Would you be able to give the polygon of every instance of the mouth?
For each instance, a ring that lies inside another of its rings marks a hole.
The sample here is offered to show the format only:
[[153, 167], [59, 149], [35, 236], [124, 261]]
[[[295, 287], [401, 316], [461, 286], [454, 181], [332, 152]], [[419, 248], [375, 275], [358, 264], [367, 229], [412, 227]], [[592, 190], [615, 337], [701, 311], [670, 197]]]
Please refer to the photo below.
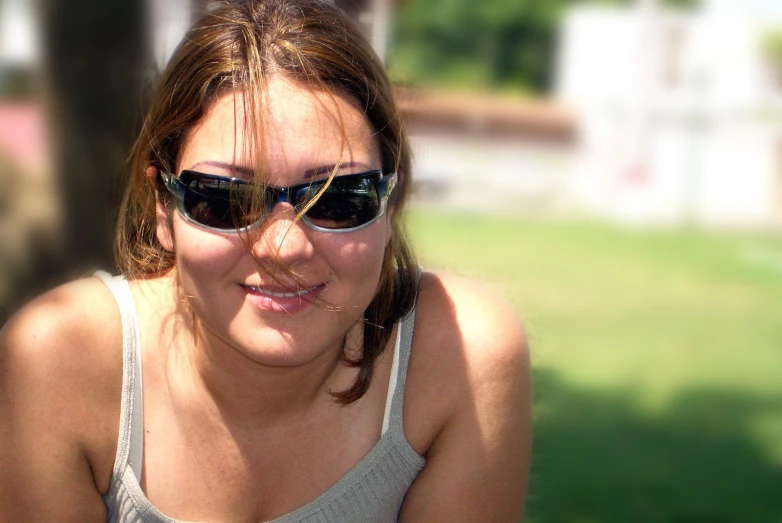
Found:
[[243, 285], [241, 286], [253, 293], [265, 296], [277, 298], [300, 298], [319, 290], [325, 287], [325, 284], [322, 284], [295, 291], [290, 291], [274, 290], [267, 288], [249, 285]]
[[241, 285], [250, 303], [260, 311], [292, 315], [308, 308], [311, 304], [316, 302], [320, 292], [327, 288], [326, 282], [315, 286], [293, 290], [289, 287], [277, 286], [271, 286]]

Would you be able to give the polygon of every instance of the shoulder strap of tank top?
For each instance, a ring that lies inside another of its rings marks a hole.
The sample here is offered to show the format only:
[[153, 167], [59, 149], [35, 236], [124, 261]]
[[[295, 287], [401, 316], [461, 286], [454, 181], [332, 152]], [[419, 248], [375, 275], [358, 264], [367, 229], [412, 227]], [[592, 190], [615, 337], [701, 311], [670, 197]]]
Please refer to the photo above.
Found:
[[[405, 388], [407, 370], [411, 351], [415, 319], [416, 305], [414, 302], [413, 308], [399, 321], [398, 332], [394, 352], [387, 396], [382, 431], [382, 435], [392, 426], [400, 430], [402, 429], [404, 388]], [[421, 273], [419, 267], [419, 279]]]
[[136, 477], [140, 483], [143, 458], [143, 400], [141, 343], [136, 310], [128, 282], [124, 277], [114, 277], [103, 271], [99, 271], [94, 274], [103, 281], [112, 293], [117, 303], [121, 316], [123, 340], [123, 370], [120, 424], [118, 445], [113, 474], [115, 478], [124, 472], [125, 463], [129, 463]]
[[395, 343], [391, 369], [388, 388], [387, 392], [385, 408], [381, 434], [385, 434], [389, 426], [393, 399], [398, 382], [399, 370], [399, 355], [401, 347], [401, 325], [400, 323]]

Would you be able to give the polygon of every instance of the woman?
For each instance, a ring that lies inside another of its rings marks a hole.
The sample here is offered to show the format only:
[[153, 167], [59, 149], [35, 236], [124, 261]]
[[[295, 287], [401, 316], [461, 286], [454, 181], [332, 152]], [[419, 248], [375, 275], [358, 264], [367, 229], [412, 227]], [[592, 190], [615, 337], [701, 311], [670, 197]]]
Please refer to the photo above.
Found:
[[511, 308], [472, 283], [417, 270], [399, 223], [410, 185], [410, 154], [382, 67], [356, 30], [329, 4], [308, 0], [227, 2], [205, 16], [187, 35], [164, 75], [134, 151], [133, 169], [123, 203], [117, 241], [122, 278], [86, 278], [58, 288], [26, 306], [4, 328], [0, 353], [0, 521], [422, 521], [519, 521], [526, 487], [530, 436], [529, 370], [524, 335]]

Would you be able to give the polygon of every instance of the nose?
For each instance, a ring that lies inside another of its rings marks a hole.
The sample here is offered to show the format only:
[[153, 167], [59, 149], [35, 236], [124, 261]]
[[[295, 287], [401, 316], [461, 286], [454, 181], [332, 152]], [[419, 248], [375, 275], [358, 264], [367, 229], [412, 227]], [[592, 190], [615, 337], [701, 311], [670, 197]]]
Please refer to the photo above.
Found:
[[251, 236], [253, 255], [260, 260], [269, 260], [282, 262], [290, 265], [311, 259], [314, 253], [314, 246], [310, 238], [310, 230], [304, 222], [296, 218], [296, 210], [288, 203], [277, 203], [265, 219], [265, 223], [259, 228], [255, 236]]

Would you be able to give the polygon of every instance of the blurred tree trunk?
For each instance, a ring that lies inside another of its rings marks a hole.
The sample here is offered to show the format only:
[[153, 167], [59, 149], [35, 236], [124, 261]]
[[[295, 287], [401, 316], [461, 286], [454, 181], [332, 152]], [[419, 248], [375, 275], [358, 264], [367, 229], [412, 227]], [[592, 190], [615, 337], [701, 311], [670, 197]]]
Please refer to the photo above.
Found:
[[[0, 266], [4, 272], [0, 285], [0, 326], [23, 303], [55, 285], [98, 268], [113, 270], [113, 233], [130, 151], [141, 121], [154, 72], [150, 37], [147, 30], [147, 0], [36, 0], [42, 37], [45, 104], [48, 111], [55, 192], [56, 205], [49, 200], [51, 193], [42, 187], [35, 188], [32, 178], [16, 166], [0, 162], [0, 174], [6, 182], [5, 203], [0, 202], [4, 244], [0, 253]], [[57, 224], [53, 228], [23, 217], [41, 206], [58, 215], [42, 221]], [[9, 246], [8, 238], [19, 240]]]
[[153, 63], [147, 21], [145, 0], [78, 0], [71, 2], [59, 0], [39, 0], [47, 101], [51, 123], [55, 179], [63, 201], [63, 226], [59, 260], [49, 268], [49, 274], [39, 274], [40, 286], [49, 286], [98, 268], [114, 270], [112, 247], [114, 228], [124, 180], [129, 167], [129, 154], [142, 120], [153, 70]]

